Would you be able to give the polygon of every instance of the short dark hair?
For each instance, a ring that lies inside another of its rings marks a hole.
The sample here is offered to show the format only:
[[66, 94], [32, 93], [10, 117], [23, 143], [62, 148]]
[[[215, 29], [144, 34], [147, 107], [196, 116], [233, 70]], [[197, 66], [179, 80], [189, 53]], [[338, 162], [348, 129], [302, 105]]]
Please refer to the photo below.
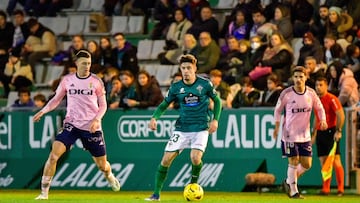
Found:
[[46, 98], [45, 95], [44, 95], [40, 93], [36, 95], [35, 95], [33, 99], [35, 101], [40, 101], [45, 103], [46, 102]]
[[323, 76], [320, 76], [316, 78], [316, 81], [324, 81], [327, 85], [328, 83], [327, 78]]
[[306, 69], [302, 66], [296, 66], [292, 71], [292, 75], [294, 75], [294, 73], [299, 72], [306, 74]]
[[76, 59], [78, 59], [82, 57], [86, 58], [90, 58], [91, 56], [91, 54], [86, 50], [81, 50], [77, 52], [76, 55]]
[[181, 65], [183, 63], [189, 62], [193, 64], [196, 64], [197, 63], [197, 59], [195, 58], [196, 57], [190, 54], [185, 54], [187, 55], [182, 55], [179, 60], [179, 64]]
[[3, 17], [6, 21], [7, 18], [7, 14], [2, 10], [0, 10], [0, 16], [4, 16]]
[[18, 96], [20, 96], [20, 94], [25, 93], [27, 93], [29, 97], [31, 93], [29, 89], [30, 88], [24, 87], [23, 87], [19, 89], [18, 92]]
[[39, 24], [38, 20], [35, 18], [30, 18], [28, 21], [28, 27], [31, 28], [36, 25]]
[[118, 33], [113, 34], [113, 38], [114, 38], [120, 35], [125, 39], [125, 37], [124, 33], [120, 32], [116, 32]]
[[18, 15], [25, 16], [25, 14], [23, 10], [17, 9], [15, 10], [14, 10], [12, 14], [13, 16]]

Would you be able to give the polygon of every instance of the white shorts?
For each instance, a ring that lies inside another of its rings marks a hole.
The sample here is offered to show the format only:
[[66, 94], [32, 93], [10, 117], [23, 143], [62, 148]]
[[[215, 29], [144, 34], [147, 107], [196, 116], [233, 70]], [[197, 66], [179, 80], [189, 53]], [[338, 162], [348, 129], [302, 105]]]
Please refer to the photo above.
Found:
[[167, 144], [164, 151], [169, 152], [182, 151], [182, 150], [187, 148], [200, 150], [204, 152], [207, 146], [208, 138], [209, 134], [207, 130], [203, 131], [197, 132], [186, 132], [174, 131]]

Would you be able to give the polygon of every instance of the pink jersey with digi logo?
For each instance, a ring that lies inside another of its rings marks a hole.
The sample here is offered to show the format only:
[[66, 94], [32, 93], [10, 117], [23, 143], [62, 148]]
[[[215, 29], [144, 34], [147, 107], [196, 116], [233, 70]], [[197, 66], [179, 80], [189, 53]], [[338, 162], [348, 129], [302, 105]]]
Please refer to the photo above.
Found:
[[[65, 118], [63, 123], [69, 123], [73, 125], [77, 128], [84, 130], [89, 131], [91, 122], [96, 118], [100, 121], [106, 111], [107, 106], [106, 105], [105, 91], [103, 83], [95, 74], [91, 74], [86, 78], [80, 78], [75, 74], [70, 74], [63, 77], [56, 91], [55, 95], [41, 111], [46, 113], [56, 108], [66, 94], [67, 98], [67, 110]], [[98, 129], [101, 130], [101, 124]]]
[[282, 140], [286, 142], [306, 142], [311, 141], [310, 128], [310, 119], [313, 107], [317, 110], [319, 120], [325, 121], [326, 119], [325, 112], [321, 102], [315, 91], [309, 87], [306, 87], [305, 93], [300, 94], [295, 91], [293, 86], [287, 88], [283, 90], [279, 98], [276, 106], [274, 112], [275, 121], [280, 121], [282, 111], [284, 110], [284, 119], [282, 131]]

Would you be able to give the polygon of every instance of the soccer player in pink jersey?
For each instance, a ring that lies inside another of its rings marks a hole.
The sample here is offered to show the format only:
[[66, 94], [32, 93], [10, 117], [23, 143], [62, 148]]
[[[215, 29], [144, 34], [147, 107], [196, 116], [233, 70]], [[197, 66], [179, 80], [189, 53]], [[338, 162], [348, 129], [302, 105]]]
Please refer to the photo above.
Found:
[[48, 199], [48, 194], [52, 178], [54, 176], [58, 159], [74, 144], [77, 139], [81, 139], [84, 148], [90, 152], [98, 168], [103, 172], [105, 177], [108, 181], [114, 191], [120, 191], [120, 184], [116, 177], [112, 173], [110, 164], [107, 160], [105, 144], [102, 131], [101, 120], [105, 113], [107, 108], [104, 85], [98, 77], [90, 72], [91, 60], [91, 56], [89, 52], [82, 50], [76, 54], [76, 58], [77, 73], [66, 75], [61, 81], [57, 89], [54, 97], [49, 101], [47, 105], [34, 115], [33, 119], [35, 122], [39, 121], [44, 114], [49, 112], [57, 107], [65, 95], [67, 96], [67, 112], [63, 123], [63, 128], [56, 137], [52, 145], [52, 149], [44, 167], [41, 183], [41, 193], [36, 199], [40, 200], [44, 199]]
[[275, 123], [275, 127], [273, 135], [274, 139], [277, 139], [280, 125], [281, 112], [284, 110], [284, 121], [282, 126], [281, 147], [283, 156], [288, 158], [287, 178], [284, 180], [283, 185], [286, 192], [290, 198], [304, 198], [300, 194], [297, 187], [297, 179], [312, 166], [312, 149], [310, 129], [310, 119], [313, 108], [316, 108], [320, 129], [326, 129], [327, 127], [325, 112], [322, 103], [314, 90], [307, 86], [305, 86], [306, 76], [306, 71], [304, 67], [296, 67], [293, 71], [292, 78], [294, 85], [283, 90], [278, 100], [274, 111]]

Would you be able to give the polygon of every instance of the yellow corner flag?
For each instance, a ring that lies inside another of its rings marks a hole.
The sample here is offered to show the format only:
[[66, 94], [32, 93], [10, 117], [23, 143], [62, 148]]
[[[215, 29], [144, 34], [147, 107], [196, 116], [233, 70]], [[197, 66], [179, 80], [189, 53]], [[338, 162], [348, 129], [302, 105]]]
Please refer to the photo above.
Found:
[[328, 155], [327, 160], [326, 158], [325, 162], [322, 167], [321, 172], [323, 180], [324, 181], [328, 180], [332, 175], [333, 164], [335, 157], [335, 155], [337, 144], [338, 143], [334, 142], [333, 146]]

